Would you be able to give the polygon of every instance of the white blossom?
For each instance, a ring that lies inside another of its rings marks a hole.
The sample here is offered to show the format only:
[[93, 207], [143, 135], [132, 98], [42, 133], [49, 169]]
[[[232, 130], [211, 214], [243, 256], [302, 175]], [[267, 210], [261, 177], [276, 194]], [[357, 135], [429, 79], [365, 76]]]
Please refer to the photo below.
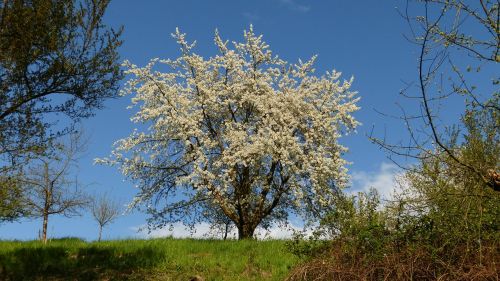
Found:
[[[111, 158], [100, 160], [107, 163], [118, 165], [126, 176], [137, 182], [141, 191], [134, 201], [134, 205], [145, 202], [160, 194], [171, 195], [183, 189], [180, 202], [188, 203], [195, 198], [207, 199], [220, 206], [224, 213], [235, 222], [245, 221], [256, 226], [268, 216], [272, 216], [275, 208], [293, 208], [312, 201], [317, 209], [330, 204], [335, 193], [347, 183], [347, 163], [341, 156], [347, 149], [337, 142], [341, 136], [354, 130], [359, 124], [351, 114], [358, 110], [356, 92], [349, 90], [354, 79], [340, 80], [341, 73], [333, 70], [321, 76], [314, 76], [316, 55], [308, 61], [291, 64], [274, 55], [260, 36], [255, 35], [251, 25], [242, 43], [224, 41], [216, 30], [214, 41], [220, 53], [213, 57], [204, 58], [194, 52], [194, 44], [186, 42], [186, 36], [177, 29], [173, 35], [180, 47], [181, 56], [174, 60], [154, 59], [143, 68], [125, 61], [126, 73], [132, 76], [121, 93], [132, 96], [132, 107], [138, 110], [130, 121], [149, 126], [143, 132], [135, 131], [128, 137], [116, 142]], [[168, 66], [169, 72], [158, 72], [159, 64]]]

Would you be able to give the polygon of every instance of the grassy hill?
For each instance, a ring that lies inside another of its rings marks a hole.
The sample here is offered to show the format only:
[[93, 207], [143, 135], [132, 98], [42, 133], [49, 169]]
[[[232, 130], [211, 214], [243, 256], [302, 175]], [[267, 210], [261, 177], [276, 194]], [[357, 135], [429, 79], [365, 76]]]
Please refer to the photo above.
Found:
[[201, 276], [205, 281], [212, 280], [283, 280], [291, 268], [298, 262], [298, 258], [286, 251], [285, 241], [274, 240], [264, 241], [234, 241], [179, 239], [165, 238], [167, 239], [133, 240], [123, 240], [98, 242], [87, 242], [77, 239], [61, 239], [50, 241], [46, 246], [38, 241], [0, 241], [0, 280], [189, 280], [194, 276]]

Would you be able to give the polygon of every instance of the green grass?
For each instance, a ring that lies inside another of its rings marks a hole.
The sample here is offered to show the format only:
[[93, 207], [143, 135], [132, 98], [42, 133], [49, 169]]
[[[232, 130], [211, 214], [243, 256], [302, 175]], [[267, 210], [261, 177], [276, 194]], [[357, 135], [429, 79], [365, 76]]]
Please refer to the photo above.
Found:
[[21, 242], [17, 241], [0, 241], [0, 280], [187, 280], [191, 277], [197, 275], [207, 280], [283, 280], [291, 268], [299, 262], [298, 258], [286, 251], [285, 241], [276, 240], [262, 241], [234, 241], [179, 239], [165, 238], [167, 239], [133, 240], [120, 240], [88, 243], [78, 239], [61, 239], [50, 241], [46, 246], [38, 241]]

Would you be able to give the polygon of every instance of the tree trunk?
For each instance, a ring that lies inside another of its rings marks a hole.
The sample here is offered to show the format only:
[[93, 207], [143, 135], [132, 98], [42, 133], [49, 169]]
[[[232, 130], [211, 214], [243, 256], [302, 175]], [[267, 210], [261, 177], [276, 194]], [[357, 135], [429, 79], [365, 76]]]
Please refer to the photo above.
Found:
[[43, 218], [42, 236], [42, 240], [45, 245], [47, 242], [47, 232], [48, 218], [48, 214], [46, 213], [44, 213]]
[[238, 238], [239, 240], [248, 239], [253, 239], [254, 231], [255, 233], [256, 226], [253, 226], [244, 224], [242, 225], [238, 225]]
[[101, 224], [99, 227], [99, 228], [98, 242], [100, 242], [101, 241], [102, 229], [103, 228]]
[[225, 231], [223, 236], [223, 240], [226, 240], [228, 235], [229, 227], [229, 223], [225, 223]]
[[45, 192], [44, 196], [45, 196], [44, 200], [43, 218], [42, 239], [43, 243], [46, 244], [47, 242], [47, 229], [49, 212], [52, 202], [51, 203], [52, 190], [52, 186], [49, 177], [49, 168], [47, 163], [44, 163], [44, 178], [45, 182], [44, 191]]

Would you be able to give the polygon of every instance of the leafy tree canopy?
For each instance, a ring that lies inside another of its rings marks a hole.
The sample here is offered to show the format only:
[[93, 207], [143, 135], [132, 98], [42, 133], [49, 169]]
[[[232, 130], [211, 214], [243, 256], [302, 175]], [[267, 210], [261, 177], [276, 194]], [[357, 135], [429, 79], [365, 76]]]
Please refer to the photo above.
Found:
[[101, 108], [104, 100], [117, 96], [118, 83], [122, 76], [119, 68], [117, 48], [121, 45], [120, 36], [121, 31], [116, 31], [105, 26], [101, 21], [109, 0], [88, 0], [84, 1], [64, 0], [5, 0], [0, 3], [0, 162], [0, 171], [10, 169], [14, 164], [32, 153], [37, 153], [46, 149], [46, 139], [71, 130], [71, 125], [65, 126], [59, 124], [55, 127], [57, 118], [50, 118], [51, 114], [64, 114], [74, 121], [91, 116], [95, 109]]

